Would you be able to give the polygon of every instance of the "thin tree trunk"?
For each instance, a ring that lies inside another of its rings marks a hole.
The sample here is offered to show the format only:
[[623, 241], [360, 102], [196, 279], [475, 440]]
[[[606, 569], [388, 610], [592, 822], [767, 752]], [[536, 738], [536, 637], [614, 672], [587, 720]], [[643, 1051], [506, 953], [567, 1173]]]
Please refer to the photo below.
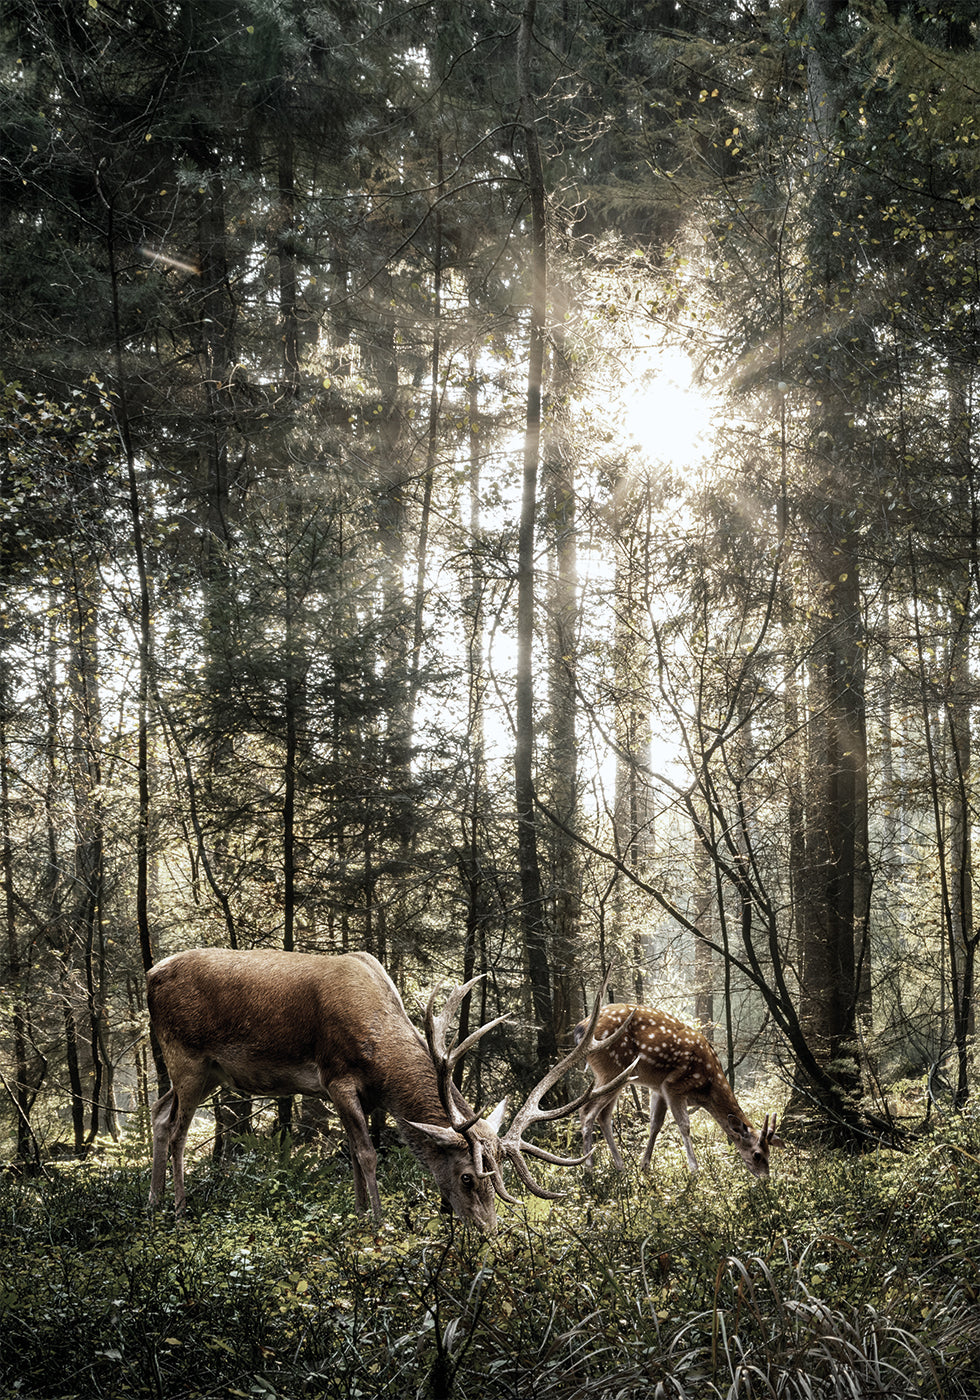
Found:
[[30, 1116], [38, 1088], [43, 1080], [47, 1062], [36, 1056], [33, 1075], [28, 1060], [28, 1049], [31, 1039], [30, 1008], [22, 979], [24, 973], [15, 907], [15, 889], [11, 824], [11, 800], [9, 788], [10, 761], [8, 750], [8, 728], [10, 717], [10, 699], [6, 666], [0, 669], [3, 681], [0, 697], [0, 876], [2, 880], [6, 955], [3, 981], [11, 997], [10, 1014], [14, 1075], [12, 1090], [16, 1120], [16, 1161], [35, 1168], [39, 1162], [38, 1144], [31, 1127]]
[[[577, 969], [581, 899], [581, 874], [578, 843], [575, 839], [579, 801], [576, 668], [579, 619], [575, 464], [565, 434], [567, 414], [567, 372], [560, 331], [557, 336], [553, 363], [559, 367], [553, 376], [544, 453], [546, 512], [553, 540], [553, 566], [549, 603], [550, 684], [550, 806], [559, 820], [548, 829], [553, 911], [552, 954], [553, 995], [556, 1035], [560, 1044], [584, 1012]], [[563, 318], [558, 312], [553, 319], [559, 324]]]
[[89, 1099], [89, 1139], [94, 1139], [101, 1130], [103, 1085], [105, 1066], [102, 1049], [105, 1008], [105, 966], [104, 833], [102, 807], [101, 707], [97, 650], [98, 586], [92, 561], [85, 556], [75, 561], [71, 573], [72, 592], [69, 601], [71, 660], [69, 673], [75, 765], [74, 778], [75, 841], [74, 894], [71, 919], [73, 943], [81, 952], [86, 991], [92, 1083]]
[[[631, 500], [628, 478], [622, 477], [613, 482], [614, 538], [616, 543], [615, 608], [613, 649], [616, 761], [613, 806], [613, 831], [616, 853], [631, 871], [638, 872], [653, 851], [653, 826], [648, 783], [644, 775], [650, 761], [650, 672], [652, 644], [648, 628], [651, 532], [648, 497]], [[628, 942], [635, 1000], [643, 1002], [649, 953], [637, 917], [631, 917], [632, 902], [629, 882], [616, 881], [612, 890], [612, 906], [616, 928], [622, 943]]]
[[947, 684], [949, 693], [945, 713], [950, 764], [948, 810], [948, 845], [950, 865], [948, 934], [955, 1049], [957, 1064], [956, 1101], [962, 1106], [969, 1094], [969, 1041], [975, 1027], [973, 984], [975, 953], [979, 935], [974, 926], [972, 836], [973, 816], [972, 727], [971, 708], [976, 699], [970, 659], [973, 631], [970, 622], [976, 611], [977, 586], [980, 581], [980, 527], [970, 451], [970, 407], [963, 369], [951, 369], [947, 376], [950, 392], [950, 419], [951, 457], [958, 496], [958, 513], [970, 523], [967, 557], [953, 580], [952, 595], [950, 653]]
[[[110, 273], [113, 325], [113, 353], [116, 382], [116, 420], [126, 464], [128, 497], [134, 556], [138, 584], [137, 651], [138, 662], [137, 697], [137, 772], [138, 802], [136, 832], [136, 922], [144, 971], [148, 971], [154, 960], [149, 914], [149, 830], [151, 803], [149, 757], [149, 708], [151, 653], [151, 599], [143, 530], [143, 520], [128, 404], [127, 387], [123, 371], [123, 346], [112, 204], [108, 208], [107, 250]], [[162, 1063], [158, 1047], [153, 1050], [156, 1061]], [[156, 1036], [151, 1030], [151, 1042]]]
[[433, 276], [432, 299], [433, 316], [427, 436], [415, 587], [413, 640], [409, 687], [410, 722], [413, 729], [420, 682], [421, 653], [423, 644], [428, 536], [437, 455], [442, 379], [442, 291], [443, 265], [441, 200], [444, 184], [442, 143], [437, 140], [435, 206], [431, 216], [433, 235]]
[[[462, 878], [466, 892], [466, 918], [463, 954], [463, 982], [488, 969], [485, 935], [486, 923], [486, 902], [483, 848], [483, 819], [488, 807], [484, 719], [485, 670], [484, 661], [484, 617], [483, 594], [485, 583], [480, 547], [483, 532], [480, 495], [481, 477], [478, 381], [475, 348], [471, 353], [468, 382], [469, 456], [469, 507], [468, 526], [471, 543], [468, 592], [462, 607], [467, 629], [466, 642], [468, 700], [467, 713], [467, 745], [471, 758], [469, 806], [463, 820]], [[459, 1015], [458, 1039], [462, 1043], [470, 1029], [472, 993], [462, 1000]], [[477, 1052], [472, 1073], [474, 1102], [480, 1102], [482, 1056]], [[461, 1060], [456, 1068], [456, 1080], [461, 1084], [464, 1066]]]

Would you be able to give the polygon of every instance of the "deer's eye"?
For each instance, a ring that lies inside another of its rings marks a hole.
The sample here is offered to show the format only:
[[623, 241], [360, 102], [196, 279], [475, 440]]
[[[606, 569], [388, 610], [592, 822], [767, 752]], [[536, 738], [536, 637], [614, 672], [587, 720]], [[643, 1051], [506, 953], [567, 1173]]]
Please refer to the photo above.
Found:
[[462, 1173], [460, 1178], [461, 1184], [465, 1190], [469, 1191], [473, 1189], [474, 1185], [474, 1177], [468, 1172]]

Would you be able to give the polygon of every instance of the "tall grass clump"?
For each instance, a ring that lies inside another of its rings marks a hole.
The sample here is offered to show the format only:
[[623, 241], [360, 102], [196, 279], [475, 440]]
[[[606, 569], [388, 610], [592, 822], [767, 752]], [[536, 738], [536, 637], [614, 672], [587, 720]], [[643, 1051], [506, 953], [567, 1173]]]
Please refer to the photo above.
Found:
[[49, 1168], [49, 1179], [4, 1177], [0, 1190], [0, 1393], [4, 1397], [292, 1397], [417, 1397], [421, 1400], [581, 1397], [709, 1400], [713, 1397], [862, 1398], [975, 1400], [980, 1391], [980, 1138], [977, 1121], [964, 1116], [904, 1153], [782, 1155], [769, 1185], [755, 1184], [715, 1139], [701, 1148], [704, 1172], [690, 1180], [676, 1147], [662, 1146], [650, 1177], [618, 1176], [600, 1162], [593, 1182], [557, 1169], [548, 1181], [567, 1195], [555, 1204], [529, 1198], [523, 1210], [502, 1208], [500, 1233], [486, 1241], [437, 1214], [432, 1185], [402, 1149], [389, 1149], [384, 1164], [387, 1218], [380, 1227], [352, 1216], [353, 1187], [342, 1154], [323, 1162], [309, 1150], [286, 1155], [260, 1143], [228, 1169], [195, 1168], [187, 1220], [177, 1226], [168, 1208], [146, 1215], [146, 1164], [115, 1160]]

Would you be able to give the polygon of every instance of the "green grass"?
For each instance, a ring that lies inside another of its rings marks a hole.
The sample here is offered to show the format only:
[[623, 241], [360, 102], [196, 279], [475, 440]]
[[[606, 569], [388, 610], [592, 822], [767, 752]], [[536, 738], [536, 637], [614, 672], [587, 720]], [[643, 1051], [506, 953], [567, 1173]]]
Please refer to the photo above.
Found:
[[147, 1217], [145, 1163], [99, 1162], [50, 1169], [51, 1180], [4, 1180], [0, 1190], [0, 1394], [5, 1397], [356, 1397], [455, 1397], [476, 1400], [534, 1397], [677, 1397], [959, 1397], [976, 1400], [980, 1383], [980, 1121], [964, 1117], [902, 1155], [892, 1152], [862, 1157], [784, 1152], [767, 1187], [753, 1183], [714, 1133], [702, 1136], [702, 1176], [689, 1180], [676, 1143], [660, 1144], [650, 1178], [611, 1173], [603, 1156], [591, 1187], [577, 1171], [547, 1177], [568, 1194], [554, 1205], [528, 1197], [525, 1210], [502, 1207], [500, 1234], [484, 1241], [437, 1214], [433, 1183], [401, 1148], [386, 1152], [380, 1176], [388, 1215], [380, 1229], [352, 1216], [352, 1180], [341, 1153], [324, 1161], [305, 1150], [288, 1159], [262, 1145], [225, 1170], [199, 1164], [191, 1174], [188, 1218], [175, 1226], [169, 1208]]

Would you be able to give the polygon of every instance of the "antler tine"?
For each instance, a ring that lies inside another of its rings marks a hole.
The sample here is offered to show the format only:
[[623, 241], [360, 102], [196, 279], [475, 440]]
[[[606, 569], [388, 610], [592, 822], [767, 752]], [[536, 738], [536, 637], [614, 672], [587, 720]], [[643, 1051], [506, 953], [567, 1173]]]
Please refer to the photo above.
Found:
[[435, 1011], [435, 1004], [444, 984], [438, 983], [431, 992], [426, 1006], [425, 1021], [426, 1037], [430, 1051], [435, 1056], [445, 1059], [448, 1054], [446, 1046], [446, 1035], [450, 1019], [454, 1016], [466, 994], [482, 979], [482, 975], [470, 979], [465, 983], [451, 988], [441, 1013], [437, 1015]]
[[[640, 1058], [638, 1054], [615, 1078], [600, 1085], [593, 1083], [574, 1099], [556, 1108], [548, 1110], [539, 1110], [530, 1122], [548, 1121], [567, 1116], [600, 1097], [604, 1098], [627, 1083], [633, 1075]], [[620, 1037], [626, 1029], [627, 1022], [613, 1034], [599, 1042], [605, 1048]], [[528, 1144], [524, 1144], [526, 1150], [535, 1151]], [[590, 1051], [595, 1048], [597, 1042], [589, 1046]]]
[[[519, 1151], [511, 1150], [508, 1154], [518, 1175], [526, 1187], [535, 1195], [542, 1199], [553, 1200], [561, 1199], [564, 1193], [547, 1190], [535, 1181], [522, 1156]], [[510, 1204], [520, 1204], [519, 1200], [514, 1198], [502, 1191], [496, 1180], [494, 1184], [498, 1194]], [[556, 1157], [556, 1161], [564, 1161]]]
[[[524, 1132], [532, 1123], [557, 1119], [572, 1113], [596, 1094], [597, 1086], [592, 1086], [574, 1099], [553, 1109], [541, 1109], [540, 1101], [568, 1072], [582, 1062], [595, 1047], [593, 1035], [611, 973], [607, 976], [597, 997], [585, 1031], [578, 1045], [546, 1073], [515, 1116], [506, 1133], [500, 1139], [500, 1148], [512, 1161], [522, 1181], [533, 1193], [547, 1199], [558, 1199], [562, 1193], [548, 1192], [535, 1182], [523, 1157], [525, 1152], [537, 1159], [564, 1166], [579, 1166], [588, 1160], [588, 1155], [575, 1158], [561, 1157], [524, 1141]], [[635, 1060], [614, 1079], [602, 1087], [603, 1096], [625, 1083], [632, 1074], [636, 1064]], [[632, 1012], [621, 1026], [601, 1043], [606, 1049], [626, 1033], [632, 1019]]]
[[[525, 1128], [534, 1122], [558, 1119], [574, 1111], [593, 1093], [591, 1088], [575, 1099], [554, 1109], [546, 1110], [540, 1108], [540, 1100], [570, 1071], [585, 1060], [586, 1056], [597, 1047], [593, 1035], [608, 980], [608, 975], [593, 1008], [585, 1031], [579, 1043], [544, 1076], [528, 1097], [525, 1103], [515, 1116], [505, 1138], [521, 1137]], [[630, 1026], [633, 1016], [632, 1011], [624, 1022], [609, 1036], [602, 1040], [602, 1047], [608, 1049], [622, 1037]], [[630, 1065], [627, 1075], [633, 1070]]]
[[426, 1040], [437, 1071], [440, 1096], [451, 1121], [458, 1132], [467, 1133], [479, 1119], [479, 1113], [472, 1113], [468, 1116], [463, 1115], [454, 1100], [452, 1089], [452, 1074], [455, 1067], [468, 1051], [487, 1033], [509, 1017], [506, 1012], [474, 1030], [460, 1043], [447, 1048], [447, 1035], [450, 1025], [467, 993], [487, 975], [481, 974], [451, 989], [441, 1012], [437, 1015], [435, 1011], [435, 1001], [441, 989], [437, 984], [428, 1000], [425, 1017]]
[[[501, 1142], [501, 1147], [512, 1161], [525, 1184], [533, 1191], [548, 1198], [558, 1199], [564, 1193], [549, 1193], [539, 1189], [532, 1179], [523, 1158], [523, 1153], [552, 1164], [567, 1167], [583, 1165], [592, 1153], [570, 1158], [555, 1154], [535, 1144], [524, 1141], [522, 1134], [514, 1143], [509, 1132]], [[622, 1087], [632, 1076], [638, 1062], [638, 1055], [618, 1076], [600, 1086], [594, 1085], [576, 1098], [558, 1109], [539, 1111], [531, 1121], [548, 1121], [569, 1113], [600, 1096], [604, 1097]]]
[[440, 1014], [435, 1014], [435, 1001], [442, 987], [434, 988], [427, 1005], [425, 1021], [427, 1041], [434, 1060], [448, 1063], [450, 1069], [486, 1034], [500, 1023], [509, 1019], [509, 1012], [501, 1015], [484, 1024], [471, 1033], [459, 1044], [454, 1044], [451, 1049], [447, 1048], [447, 1031], [465, 996], [487, 974], [480, 974], [465, 983], [452, 988]]

